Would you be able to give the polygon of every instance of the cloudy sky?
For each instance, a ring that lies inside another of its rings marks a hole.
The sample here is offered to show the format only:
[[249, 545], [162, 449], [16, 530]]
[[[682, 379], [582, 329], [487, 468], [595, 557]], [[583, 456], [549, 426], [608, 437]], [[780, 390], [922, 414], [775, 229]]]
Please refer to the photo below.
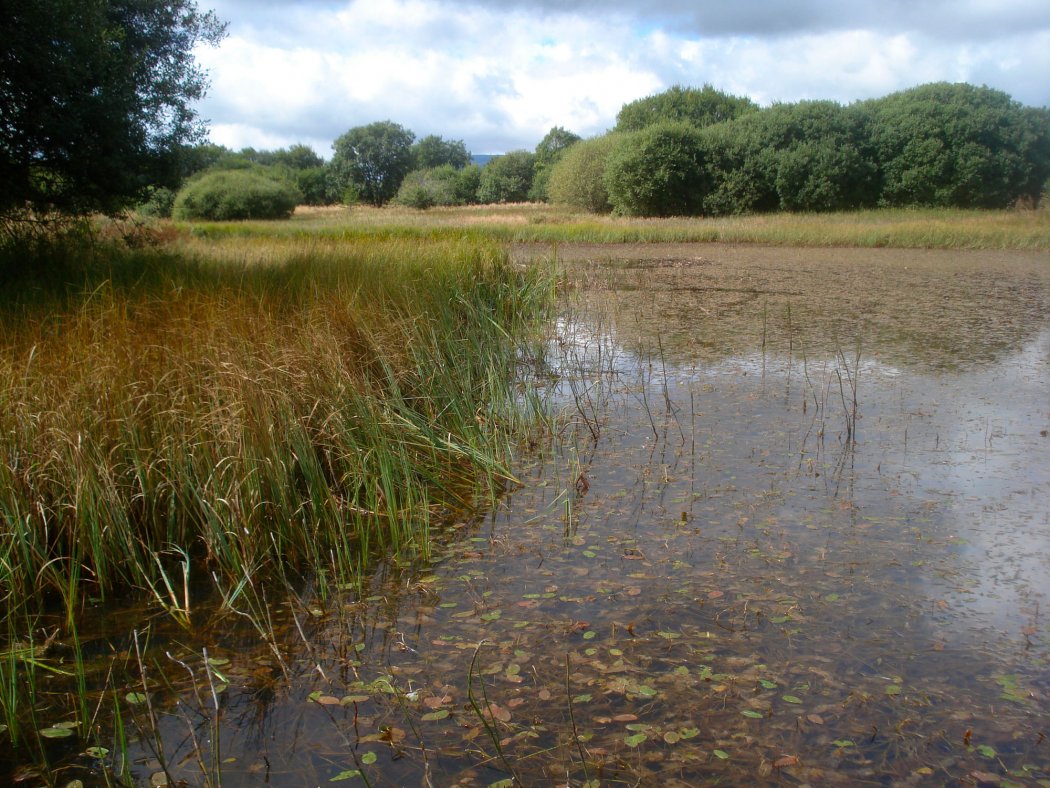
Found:
[[229, 35], [220, 47], [198, 51], [198, 60], [210, 71], [212, 88], [199, 110], [211, 123], [211, 140], [229, 147], [277, 148], [303, 141], [328, 159], [334, 139], [353, 126], [390, 119], [417, 133], [463, 140], [474, 154], [534, 147], [552, 126], [559, 125], [587, 137], [611, 128], [622, 104], [676, 85], [712, 86], [765, 104], [819, 98], [850, 102], [933, 81], [963, 81], [997, 88], [1028, 105], [1050, 106], [1050, 0], [493, 0], [197, 0], [229, 23]]

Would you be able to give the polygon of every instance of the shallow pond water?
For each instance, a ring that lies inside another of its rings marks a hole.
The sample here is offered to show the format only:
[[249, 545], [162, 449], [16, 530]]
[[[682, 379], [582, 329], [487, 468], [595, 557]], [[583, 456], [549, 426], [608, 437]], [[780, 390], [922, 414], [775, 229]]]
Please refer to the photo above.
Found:
[[[1050, 783], [1050, 258], [1045, 254], [762, 249], [741, 246], [566, 247], [557, 251], [576, 285], [530, 378], [562, 415], [550, 445], [522, 455], [515, 485], [490, 512], [448, 526], [427, 565], [383, 566], [363, 596], [286, 599], [276, 590], [268, 645], [240, 615], [219, 612], [192, 637], [138, 611], [80, 634], [100, 680], [125, 684], [116, 697], [129, 738], [130, 775], [143, 785], [162, 772], [191, 784], [254, 785], [486, 785], [516, 779], [525, 784], [870, 783]], [[73, 737], [48, 743], [58, 780], [100, 781], [101, 766], [114, 760]], [[99, 696], [99, 743], [111, 739], [111, 701]], [[522, 260], [548, 250], [521, 248]], [[56, 678], [54, 714], [62, 707]]]

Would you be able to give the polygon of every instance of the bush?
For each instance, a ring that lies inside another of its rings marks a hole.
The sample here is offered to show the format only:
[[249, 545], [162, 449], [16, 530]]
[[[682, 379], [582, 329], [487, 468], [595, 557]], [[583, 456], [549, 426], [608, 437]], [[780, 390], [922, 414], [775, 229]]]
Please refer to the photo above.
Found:
[[490, 160], [482, 170], [478, 192], [478, 199], [482, 204], [519, 202], [527, 201], [534, 174], [535, 154], [524, 150], [520, 150], [507, 153]]
[[137, 208], [138, 215], [149, 218], [171, 218], [176, 195], [173, 190], [163, 187], [158, 187], [151, 190], [148, 199]]
[[180, 220], [206, 220], [281, 219], [289, 217], [301, 200], [302, 196], [296, 187], [286, 181], [277, 179], [249, 170], [230, 170], [209, 172], [192, 181], [183, 188], [176, 197], [173, 212], [174, 218]]
[[674, 216], [695, 215], [702, 212], [704, 198], [708, 190], [708, 182], [703, 153], [703, 142], [700, 130], [688, 123], [677, 122], [653, 125], [639, 132], [624, 135], [609, 156], [604, 178], [613, 210], [619, 214], [633, 216]]
[[608, 213], [612, 208], [604, 179], [607, 160], [624, 135], [614, 132], [578, 143], [569, 148], [551, 170], [548, 185], [548, 197], [551, 202], [595, 213]]
[[401, 185], [394, 201], [399, 204], [418, 209], [425, 209], [435, 206], [449, 206], [462, 204], [455, 191], [459, 172], [455, 167], [446, 164], [438, 167], [415, 170], [407, 175]]
[[457, 204], [468, 205], [479, 204], [478, 194], [480, 188], [482, 168], [475, 164], [470, 164], [457, 171], [454, 187]]

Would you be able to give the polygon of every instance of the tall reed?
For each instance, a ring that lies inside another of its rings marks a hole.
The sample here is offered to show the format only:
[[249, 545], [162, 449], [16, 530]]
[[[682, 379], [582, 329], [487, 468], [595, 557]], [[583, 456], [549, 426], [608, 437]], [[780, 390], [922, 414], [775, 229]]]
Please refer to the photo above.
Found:
[[192, 614], [191, 577], [215, 577], [224, 595], [253, 586], [245, 578], [317, 575], [352, 583], [377, 549], [426, 554], [428, 527], [448, 514], [472, 507], [507, 481], [510, 451], [526, 420], [513, 384], [522, 349], [550, 293], [543, 271], [517, 269], [495, 243], [472, 240], [429, 242], [393, 239], [356, 242], [269, 238], [199, 243], [162, 251], [107, 248], [90, 260], [66, 256], [55, 276], [29, 276], [9, 285], [0, 318], [0, 588], [9, 614], [51, 599], [73, 617], [85, 597], [143, 591], [188, 625]]

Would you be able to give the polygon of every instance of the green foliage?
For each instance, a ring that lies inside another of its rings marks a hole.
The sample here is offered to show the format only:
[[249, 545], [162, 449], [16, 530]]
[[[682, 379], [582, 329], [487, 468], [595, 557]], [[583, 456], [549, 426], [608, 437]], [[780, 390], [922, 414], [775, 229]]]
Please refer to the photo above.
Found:
[[712, 182], [710, 192], [705, 200], [705, 212], [713, 214], [734, 214], [782, 209], [796, 211], [844, 210], [874, 203], [876, 183], [876, 167], [868, 152], [867, 135], [868, 115], [858, 107], [845, 108], [835, 102], [810, 101], [778, 105], [704, 130], [705, 149]]
[[192, 181], [179, 192], [174, 204], [173, 217], [178, 220], [213, 220], [218, 221], [252, 219], [282, 219], [290, 216], [302, 196], [292, 184], [278, 176], [268, 176], [257, 171], [239, 170], [219, 170], [207, 173]]
[[462, 140], [446, 140], [437, 135], [427, 135], [414, 144], [412, 148], [415, 169], [421, 170], [437, 168], [445, 165], [449, 165], [456, 169], [461, 169], [471, 163], [471, 156]]
[[394, 200], [399, 204], [419, 209], [425, 209], [436, 206], [449, 206], [463, 204], [457, 195], [456, 186], [460, 171], [447, 163], [440, 167], [416, 170], [409, 173], [404, 180]]
[[527, 201], [533, 181], [535, 154], [519, 149], [497, 157], [488, 162], [481, 172], [480, 182], [478, 190], [478, 201], [484, 204], [518, 202]]
[[327, 170], [322, 166], [315, 166], [297, 170], [295, 174], [295, 183], [302, 195], [302, 205], [328, 205], [336, 202], [329, 189]]
[[547, 193], [551, 202], [595, 213], [606, 213], [612, 210], [604, 178], [607, 161], [610, 154], [615, 149], [623, 135], [617, 131], [580, 142], [569, 148], [551, 170]]
[[613, 210], [618, 214], [632, 216], [682, 216], [700, 214], [708, 187], [701, 132], [688, 122], [655, 124], [641, 131], [624, 135], [608, 157], [605, 174], [605, 182]]
[[624, 105], [617, 117], [616, 131], [639, 131], [651, 125], [672, 121], [688, 122], [698, 127], [703, 127], [733, 119], [757, 110], [757, 106], [749, 98], [733, 96], [717, 90], [706, 83], [701, 89], [688, 88], [677, 85], [663, 92]]
[[185, 145], [202, 139], [204, 128], [193, 106], [204, 93], [207, 79], [192, 57], [196, 46], [216, 43], [224, 36], [224, 28], [211, 13], [201, 14], [192, 0], [91, 0], [36, 0], [26, 3], [4, 3], [4, 44], [0, 53], [0, 214], [30, 209], [76, 214], [99, 211], [114, 213], [142, 199], [150, 186], [176, 186], [180, 177], [180, 157]]
[[149, 195], [148, 199], [137, 208], [137, 213], [143, 217], [152, 218], [171, 218], [176, 195], [173, 190], [163, 187], [152, 189]]
[[536, 201], [547, 201], [549, 197], [549, 180], [554, 167], [563, 156], [567, 150], [577, 143], [581, 141], [581, 137], [559, 126], [554, 126], [545, 136], [537, 146], [535, 153], [533, 182], [529, 194], [529, 199]]
[[472, 163], [457, 172], [454, 188], [457, 204], [466, 205], [472, 205], [479, 203], [478, 194], [480, 189], [482, 168]]
[[351, 129], [336, 140], [333, 146], [335, 153], [329, 165], [329, 178], [337, 193], [343, 194], [350, 187], [359, 198], [375, 206], [382, 206], [396, 195], [404, 178], [413, 168], [415, 159], [412, 148], [414, 133], [390, 121], [382, 121]]
[[880, 204], [892, 206], [915, 205], [919, 206], [1004, 207], [1022, 198], [1037, 201], [1041, 186], [1050, 172], [1050, 130], [1046, 110], [1028, 110], [1001, 91], [964, 84], [934, 83], [900, 92], [866, 103], [872, 117], [871, 142], [879, 164], [882, 178]]

